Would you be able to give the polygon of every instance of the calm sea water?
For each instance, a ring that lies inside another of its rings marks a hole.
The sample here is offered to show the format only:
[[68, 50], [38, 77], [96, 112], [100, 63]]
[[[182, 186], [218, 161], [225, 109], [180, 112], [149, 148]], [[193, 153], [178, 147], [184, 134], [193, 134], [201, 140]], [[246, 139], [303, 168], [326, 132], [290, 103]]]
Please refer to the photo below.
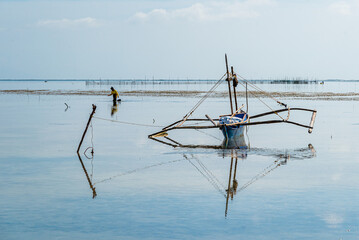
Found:
[[[122, 97], [123, 101], [114, 109], [109, 96], [59, 96], [9, 95], [1, 94], [0, 99], [1, 112], [0, 123], [0, 239], [359, 239], [359, 174], [358, 140], [359, 132], [359, 105], [357, 101], [307, 101], [293, 100], [285, 101], [292, 107], [304, 107], [317, 109], [318, 113], [313, 134], [308, 134], [306, 129], [290, 125], [265, 125], [249, 127], [244, 139], [249, 148], [233, 152], [229, 150], [189, 148], [176, 148], [148, 139], [148, 135], [181, 118], [195, 105], [197, 99], [154, 97]], [[182, 144], [222, 145], [223, 136], [219, 130], [198, 131], [184, 130], [181, 132], [169, 132], [169, 137]], [[90, 86], [80, 82], [0, 82], [1, 89], [77, 89], [106, 88], [109, 86]], [[214, 118], [229, 112], [228, 99], [208, 99], [196, 112], [194, 117], [203, 117], [205, 113]], [[323, 85], [297, 85], [295, 91], [355, 91], [356, 83], [331, 83]], [[92, 108], [91, 104], [97, 104], [96, 113], [80, 152], [81, 160], [75, 152]], [[262, 103], [251, 99], [248, 113], [253, 114], [268, 110]], [[230, 196], [226, 207], [228, 182], [233, 189], [233, 179], [229, 180], [231, 170], [231, 179], [236, 171], [237, 191]], [[290, 119], [309, 124], [311, 114], [297, 114], [293, 112]], [[272, 85], [270, 91], [275, 89], [287, 90], [287, 85]], [[95, 156], [91, 159], [90, 151], [84, 152], [88, 147], [93, 147]], [[146, 85], [145, 88], [162, 89], [166, 87]], [[132, 125], [125, 123], [143, 124], [147, 126]], [[187, 86], [197, 89], [198, 85]], [[66, 111], [65, 102], [70, 106]], [[269, 105], [274, 108], [279, 108], [274, 104]]]

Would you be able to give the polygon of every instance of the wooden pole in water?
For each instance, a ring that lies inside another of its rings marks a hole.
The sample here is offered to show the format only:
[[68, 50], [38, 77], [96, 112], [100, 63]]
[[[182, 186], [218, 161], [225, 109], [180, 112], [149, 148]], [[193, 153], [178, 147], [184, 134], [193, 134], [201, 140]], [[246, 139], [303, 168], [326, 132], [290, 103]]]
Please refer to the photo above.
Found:
[[318, 112], [314, 111], [313, 112], [312, 116], [311, 121], [309, 126], [312, 127], [308, 129], [308, 133], [312, 133], [315, 119], [316, 117], [316, 113]]
[[79, 153], [79, 151], [85, 136], [90, 123], [92, 118], [94, 114], [96, 109], [96, 105], [92, 104], [93, 109], [91, 114], [90, 115], [90, 116], [85, 129], [80, 142], [77, 150], [77, 153]]
[[229, 91], [229, 97], [230, 101], [231, 113], [233, 116], [233, 110], [232, 101], [231, 90], [230, 83], [229, 72], [228, 65], [227, 56], [225, 53], [225, 59], [227, 74], [227, 79]]
[[[233, 89], [234, 93], [235, 105], [235, 110], [236, 110], [238, 109], [237, 102], [236, 87], [234, 81], [234, 79], [232, 79]], [[233, 66], [231, 66], [231, 72], [233, 78], [234, 74]]]

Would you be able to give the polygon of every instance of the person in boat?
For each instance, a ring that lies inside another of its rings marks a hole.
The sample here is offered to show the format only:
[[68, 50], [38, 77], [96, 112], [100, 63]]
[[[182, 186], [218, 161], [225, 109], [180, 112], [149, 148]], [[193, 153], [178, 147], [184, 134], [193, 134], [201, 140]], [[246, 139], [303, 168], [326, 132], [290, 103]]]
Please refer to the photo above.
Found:
[[[117, 97], [118, 99], [119, 95], [117, 91], [112, 87], [111, 88], [111, 93], [107, 96], [111, 96], [112, 94], [113, 98], [113, 104], [116, 105], [117, 101]], [[121, 99], [118, 100], [119, 101], [121, 101]]]

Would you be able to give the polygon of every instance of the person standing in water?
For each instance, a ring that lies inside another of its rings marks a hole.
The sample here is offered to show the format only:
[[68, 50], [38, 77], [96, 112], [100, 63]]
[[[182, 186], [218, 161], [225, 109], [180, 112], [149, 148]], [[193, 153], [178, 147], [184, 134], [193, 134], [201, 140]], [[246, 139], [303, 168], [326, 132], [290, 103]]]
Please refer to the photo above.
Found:
[[[111, 93], [107, 96], [111, 96], [112, 94], [113, 98], [113, 104], [116, 105], [117, 101], [117, 99], [119, 96], [118, 92], [112, 87], [111, 88]], [[118, 100], [121, 101], [121, 99]]]

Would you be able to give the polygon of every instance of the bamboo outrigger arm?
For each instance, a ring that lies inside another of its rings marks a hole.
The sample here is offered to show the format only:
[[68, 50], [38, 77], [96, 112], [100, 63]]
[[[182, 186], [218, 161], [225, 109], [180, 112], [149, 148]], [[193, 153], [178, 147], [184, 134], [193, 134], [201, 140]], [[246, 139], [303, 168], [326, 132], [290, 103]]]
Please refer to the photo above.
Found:
[[[165, 130], [170, 128], [179, 123], [183, 121], [182, 119], [180, 120], [179, 120], [163, 128], [162, 130]], [[188, 119], [185, 121], [211, 121], [208, 119]], [[211, 120], [218, 121], [219, 121], [219, 119], [213, 119]]]
[[[284, 108], [286, 109], [281, 109], [272, 111], [259, 114], [252, 116], [251, 115], [251, 119], [256, 119], [254, 118], [262, 117], [268, 115], [275, 114], [280, 112], [289, 111], [289, 108]], [[310, 109], [302, 108], [290, 108], [290, 111], [296, 111], [294, 110], [301, 111], [307, 111], [315, 113], [318, 111]]]
[[285, 120], [270, 120], [266, 121], [250, 122], [249, 122], [226, 124], [219, 124], [215, 126], [214, 125], [210, 126], [188, 126], [174, 127], [168, 128], [152, 134], [148, 136], [150, 138], [157, 137], [157, 136], [172, 130], [183, 129], [204, 129], [217, 128], [221, 128], [225, 126], [241, 126], [260, 125], [267, 124], [282, 123], [286, 123], [291, 124], [310, 129], [311, 131], [313, 128], [313, 123], [312, 125], [313, 120], [312, 120], [310, 125], [306, 125], [291, 121]]
[[[149, 135], [148, 138], [154, 138], [159, 136], [163, 136], [166, 132], [173, 130], [180, 129], [202, 129], [221, 128], [225, 126], [245, 126], [256, 125], [267, 124], [282, 123], [286, 123], [296, 125], [301, 127], [308, 128], [308, 133], [312, 133], [317, 111], [315, 110], [303, 108], [284, 108], [286, 109], [281, 109], [263, 113], [255, 115], [250, 117], [251, 120], [257, 118], [263, 117], [268, 115], [280, 113], [281, 112], [288, 111], [288, 115], [286, 119], [280, 120], [273, 120], [253, 122], [247, 121], [229, 124], [216, 124], [220, 119], [213, 119], [208, 116], [204, 119], [188, 119], [185, 121], [209, 121], [214, 125], [204, 126], [174, 126], [184, 120], [179, 120], [165, 127], [160, 131]], [[290, 113], [290, 111], [305, 111], [312, 112], [312, 117], [309, 125], [306, 125], [291, 121], [288, 121]], [[226, 114], [222, 116], [227, 116]], [[227, 115], [230, 116], [232, 115]]]
[[[162, 129], [161, 131], [153, 133], [153, 134], [148, 135], [149, 138], [152, 138], [160, 136], [165, 133], [172, 130], [181, 129], [205, 129], [216, 128], [220, 128], [221, 125], [212, 125], [208, 126], [190, 126], [168, 127]], [[211, 120], [205, 119], [206, 121], [210, 121]], [[174, 125], [172, 124], [171, 124], [172, 126]]]
[[283, 120], [269, 120], [267, 121], [251, 122], [245, 123], [231, 124], [231, 126], [241, 125], [242, 126], [259, 125], [263, 124], [267, 124], [282, 123], [287, 123], [296, 125], [302, 127], [306, 128], [313, 129], [313, 127], [308, 125], [301, 124], [296, 122]]
[[165, 128], [162, 130], [149, 135], [148, 138], [153, 138], [161, 136], [167, 132], [172, 130], [181, 129], [206, 129], [217, 128], [221, 128], [225, 126], [243, 126], [258, 125], [269, 124], [282, 123], [286, 123], [296, 125], [301, 127], [308, 128], [308, 132], [311, 133], [313, 129], [314, 122], [316, 114], [316, 110], [315, 113], [313, 110], [313, 113], [311, 121], [309, 125], [306, 125], [284, 119], [285, 120], [270, 120], [266, 121], [250, 122], [243, 122], [228, 124], [221, 124], [206, 126], [189, 126], [171, 127]]
[[185, 144], [185, 145], [178, 142], [170, 138], [165, 136], [164, 138], [171, 142], [167, 142], [154, 137], [150, 137], [150, 139], [172, 147], [174, 148], [178, 147], [185, 148], [196, 148], [213, 149], [222, 149], [224, 148], [220, 145], [201, 145]]
[[[284, 122], [296, 125], [303, 127], [308, 128], [308, 133], [312, 133], [316, 116], [317, 112], [316, 110], [303, 108], [284, 108], [286, 109], [282, 109], [268, 112], [251, 116], [251, 119], [253, 119], [269, 115], [274, 114], [276, 114], [280, 112], [288, 111], [288, 117], [282, 121], [276, 121], [279, 122]], [[312, 115], [311, 120], [309, 126], [290, 121], [288, 121], [289, 117], [290, 111], [296, 111], [305, 111], [312, 112]], [[269, 123], [275, 123], [277, 122], [266, 121]], [[260, 123], [252, 123], [251, 125], [255, 125]], [[264, 122], [263, 124], [265, 124]], [[251, 124], [247, 124], [249, 125]]]

